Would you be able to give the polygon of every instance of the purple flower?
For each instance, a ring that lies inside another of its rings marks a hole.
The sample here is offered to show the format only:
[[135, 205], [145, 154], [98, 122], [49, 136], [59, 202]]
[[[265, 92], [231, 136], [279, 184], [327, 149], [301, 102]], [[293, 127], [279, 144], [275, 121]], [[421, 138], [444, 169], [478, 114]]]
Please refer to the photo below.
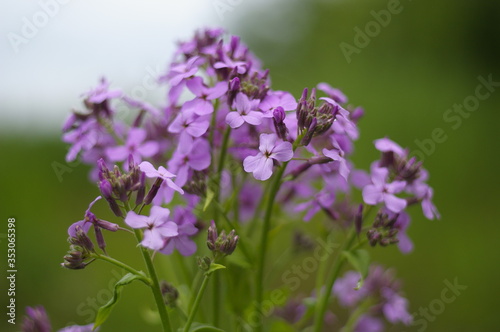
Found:
[[137, 215], [134, 211], [129, 211], [124, 221], [129, 226], [136, 229], [145, 228], [144, 235], [141, 245], [152, 250], [159, 250], [163, 248], [167, 239], [178, 235], [178, 226], [173, 222], [168, 220], [170, 214], [170, 210], [159, 206], [152, 206], [149, 217], [141, 215]]
[[343, 134], [347, 135], [350, 139], [355, 140], [359, 137], [359, 131], [357, 127], [350, 119], [350, 113], [342, 107], [334, 100], [331, 98], [325, 97], [319, 98], [325, 101], [330, 104], [336, 109], [338, 106], [338, 112], [336, 115], [335, 120], [332, 125], [333, 131], [337, 134]]
[[64, 142], [72, 144], [66, 156], [66, 161], [69, 162], [75, 160], [77, 156], [80, 151], [88, 151], [92, 149], [99, 141], [101, 134], [101, 127], [95, 119], [90, 118], [80, 124], [77, 128], [69, 132], [64, 134], [62, 139]]
[[103, 197], [99, 196], [95, 200], [90, 203], [88, 208], [85, 213], [83, 220], [73, 223], [68, 229], [68, 235], [71, 237], [76, 237], [76, 227], [79, 226], [86, 234], [93, 224], [95, 228], [103, 228], [110, 231], [116, 231], [119, 229], [119, 225], [104, 220], [98, 219], [90, 210], [95, 203]]
[[307, 210], [303, 220], [307, 222], [310, 221], [315, 214], [324, 209], [326, 209], [334, 203], [335, 199], [335, 195], [330, 192], [321, 192], [316, 194], [313, 199], [310, 199], [306, 202], [296, 205], [294, 209], [295, 212], [299, 212]]
[[362, 315], [357, 322], [354, 331], [357, 332], [380, 332], [384, 331], [384, 325], [382, 321], [380, 319], [372, 317], [368, 315]]
[[343, 277], [336, 280], [334, 284], [333, 289], [334, 294], [339, 298], [339, 302], [342, 306], [351, 307], [353, 306], [366, 296], [366, 291], [362, 288], [357, 290], [358, 284], [362, 276], [357, 272], [351, 271], [347, 271]]
[[181, 187], [186, 184], [189, 174], [189, 170], [193, 169], [197, 171], [201, 171], [209, 167], [211, 162], [210, 149], [210, 145], [207, 140], [198, 137], [188, 149], [187, 151], [176, 151], [168, 163], [168, 168], [174, 171], [177, 175], [175, 183]]
[[177, 191], [181, 194], [184, 194], [184, 190], [177, 185], [171, 180], [176, 176], [170, 172], [162, 166], [160, 166], [157, 171], [151, 163], [145, 161], [139, 164], [139, 169], [146, 174], [147, 177], [152, 178], [159, 178], [163, 179], [167, 186]]
[[326, 149], [323, 149], [323, 153], [326, 157], [331, 158], [334, 162], [338, 164], [339, 169], [338, 170], [339, 174], [347, 181], [350, 171], [350, 170], [344, 157], [344, 151], [343, 151], [335, 140], [333, 140], [333, 148], [330, 150]]
[[81, 326], [78, 325], [68, 326], [62, 329], [58, 330], [58, 332], [90, 332], [99, 331], [100, 328], [94, 329], [93, 328], [94, 324], [92, 323], [87, 325]]
[[403, 148], [393, 141], [388, 138], [382, 138], [374, 141], [374, 142], [376, 149], [380, 151], [385, 153], [388, 152], [392, 152], [399, 156], [404, 157], [406, 157], [406, 152]]
[[364, 202], [370, 205], [375, 205], [383, 202], [388, 209], [393, 212], [398, 213], [405, 209], [407, 203], [405, 199], [399, 198], [393, 195], [400, 192], [406, 187], [406, 181], [394, 181], [391, 183], [386, 183], [390, 171], [386, 168], [373, 167], [371, 178], [373, 183], [364, 187], [362, 193]]
[[154, 141], [150, 141], [144, 142], [146, 135], [146, 130], [139, 128], [131, 128], [128, 134], [126, 142], [124, 146], [119, 146], [107, 148], [106, 151], [107, 156], [110, 161], [125, 161], [131, 154], [135, 161], [141, 161], [143, 157], [147, 158], [151, 157], [156, 154], [159, 150], [159, 144]]
[[188, 88], [197, 98], [190, 101], [186, 102], [186, 107], [194, 108], [194, 113], [198, 115], [205, 115], [213, 113], [214, 109], [212, 102], [212, 100], [216, 99], [222, 96], [227, 92], [228, 88], [227, 82], [221, 82], [217, 83], [214, 87], [210, 88], [204, 85], [202, 77], [194, 77], [193, 79], [189, 80], [186, 84]]
[[23, 332], [51, 332], [51, 324], [47, 314], [43, 306], [38, 306], [34, 307], [26, 307], [26, 315], [24, 318], [21, 328]]
[[343, 104], [347, 102], [348, 100], [344, 93], [338, 89], [331, 87], [328, 83], [322, 82], [317, 85], [317, 88], [327, 94], [328, 97], [332, 99], [338, 103]]
[[259, 104], [260, 100], [249, 100], [248, 96], [242, 93], [238, 93], [233, 104], [233, 108], [237, 111], [227, 113], [226, 122], [231, 128], [238, 128], [246, 122], [252, 125], [260, 125], [262, 121], [262, 113], [255, 111]]
[[273, 111], [278, 107], [282, 107], [284, 111], [291, 111], [297, 109], [297, 102], [295, 98], [289, 93], [284, 91], [275, 91], [273, 92], [269, 92], [265, 98], [261, 101], [259, 107], [263, 112], [263, 117], [269, 118], [273, 116]]
[[170, 237], [166, 240], [165, 245], [160, 251], [162, 253], [168, 255], [172, 253], [175, 247], [183, 256], [189, 256], [194, 254], [197, 249], [196, 243], [189, 238], [198, 232], [198, 230], [195, 226], [196, 221], [196, 217], [189, 208], [177, 206], [174, 210], [174, 218], [173, 222], [177, 224], [178, 232], [177, 236]]
[[172, 133], [176, 133], [180, 134], [179, 141], [179, 150], [185, 151], [189, 150], [193, 142], [193, 139], [201, 136], [206, 133], [208, 129], [210, 124], [208, 120], [204, 117], [200, 117], [195, 114], [193, 107], [187, 107], [185, 104], [178, 115], [170, 125], [167, 130]]
[[247, 70], [247, 63], [243, 61], [235, 61], [233, 60], [225, 54], [222, 54], [222, 60], [217, 62], [212, 66], [216, 69], [221, 69], [226, 68], [230, 70], [232, 70], [236, 68], [238, 74], [245, 74]]
[[249, 173], [252, 172], [255, 178], [262, 181], [269, 179], [272, 175], [273, 159], [284, 162], [289, 161], [293, 156], [292, 144], [289, 142], [277, 141], [277, 136], [274, 134], [260, 134], [260, 144], [259, 148], [260, 152], [256, 155], [246, 157], [244, 161], [244, 170]]
[[174, 64], [171, 68], [170, 71], [166, 77], [161, 77], [160, 80], [162, 81], [168, 79], [170, 86], [177, 86], [186, 79], [194, 75], [198, 71], [199, 67], [205, 60], [198, 56], [194, 56], [185, 63]]
[[123, 95], [121, 90], [114, 90], [110, 91], [109, 88], [110, 83], [103, 77], [100, 82], [98, 86], [85, 93], [84, 96], [88, 101], [92, 103], [99, 104], [103, 102], [108, 99], [118, 98]]
[[384, 314], [388, 321], [394, 324], [400, 322], [406, 325], [410, 325], [413, 319], [412, 315], [408, 313], [408, 307], [409, 305], [408, 300], [402, 297], [396, 292], [390, 288], [383, 288], [381, 292], [386, 301], [383, 305], [382, 310]]
[[407, 187], [407, 191], [412, 194], [414, 194], [417, 199], [421, 200], [422, 209], [425, 217], [430, 220], [436, 219], [440, 219], [440, 214], [435, 206], [432, 201], [433, 195], [433, 190], [430, 186], [425, 183], [429, 177], [429, 173], [425, 170], [420, 170], [420, 175], [412, 184]]

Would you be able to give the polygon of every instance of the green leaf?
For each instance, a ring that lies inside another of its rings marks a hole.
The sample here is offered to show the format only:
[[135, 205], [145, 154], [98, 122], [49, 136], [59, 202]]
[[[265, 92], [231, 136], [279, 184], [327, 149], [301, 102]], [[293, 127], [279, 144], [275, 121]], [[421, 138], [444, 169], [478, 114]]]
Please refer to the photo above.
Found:
[[[343, 254], [354, 269], [356, 269], [361, 275], [362, 279], [365, 279], [368, 274], [370, 262], [370, 257], [368, 251], [361, 249], [353, 251], [344, 251]], [[362, 285], [358, 285], [359, 288]]]
[[117, 302], [119, 298], [122, 289], [125, 285], [129, 284], [133, 281], [142, 279], [143, 277], [132, 273], [128, 273], [120, 280], [115, 284], [114, 289], [113, 297], [106, 304], [99, 308], [96, 319], [94, 324], [93, 329], [94, 330], [99, 326], [103, 324], [109, 316], [112, 309]]
[[221, 269], [225, 269], [226, 267], [224, 265], [213, 263], [211, 263], [209, 270], [205, 273], [210, 274], [217, 270]]
[[215, 194], [212, 190], [208, 189], [207, 188], [207, 192], [205, 202], [203, 209], [203, 211], [207, 211], [206, 210], [210, 204], [213, 199], [215, 195]]

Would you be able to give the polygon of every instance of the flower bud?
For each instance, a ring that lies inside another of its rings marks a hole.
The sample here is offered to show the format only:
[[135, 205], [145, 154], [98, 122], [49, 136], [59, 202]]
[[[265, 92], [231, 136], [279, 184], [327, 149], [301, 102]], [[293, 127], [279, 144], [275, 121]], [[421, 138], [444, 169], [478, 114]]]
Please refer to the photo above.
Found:
[[273, 112], [273, 120], [276, 132], [278, 137], [284, 141], [288, 140], [288, 130], [284, 122], [286, 115], [285, 111], [284, 110], [280, 105], [279, 107], [275, 108]]
[[161, 178], [157, 178], [147, 194], [144, 200], [144, 204], [147, 205], [149, 205], [157, 194], [160, 188], [163, 181], [163, 179]]
[[163, 280], [162, 279], [160, 286], [161, 292], [163, 296], [165, 304], [170, 307], [172, 307], [172, 308], [176, 306], [176, 302], [179, 296], [179, 294], [177, 290], [174, 286], [167, 282]]
[[209, 270], [212, 262], [210, 258], [206, 256], [202, 257], [198, 257], [197, 259], [198, 265], [201, 270], [205, 272]]

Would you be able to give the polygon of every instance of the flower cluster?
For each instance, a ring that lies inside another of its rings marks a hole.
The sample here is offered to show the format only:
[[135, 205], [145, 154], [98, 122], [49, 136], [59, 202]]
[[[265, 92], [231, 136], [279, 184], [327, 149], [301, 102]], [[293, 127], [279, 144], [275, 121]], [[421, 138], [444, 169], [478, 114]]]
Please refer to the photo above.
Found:
[[[207, 246], [213, 252], [214, 260], [206, 256], [197, 259], [208, 277], [215, 269], [224, 268], [220, 263], [238, 247], [245, 261], [240, 266], [256, 268], [256, 303], [262, 303], [265, 264], [268, 236], [273, 223], [299, 219], [311, 223], [321, 223], [321, 215], [327, 222], [321, 227], [331, 233], [339, 228], [351, 230], [354, 236], [361, 234], [357, 245], [386, 246], [396, 243], [404, 254], [414, 247], [406, 232], [410, 222], [408, 207], [419, 203], [427, 219], [439, 218], [439, 214], [432, 202], [433, 190], [427, 183], [429, 174], [415, 158], [409, 158], [409, 152], [387, 138], [375, 140], [375, 148], [381, 152], [380, 159], [372, 163], [369, 173], [356, 168], [351, 159], [359, 135], [358, 122], [364, 115], [364, 109], [351, 104], [341, 91], [324, 82], [296, 93], [273, 89], [269, 71], [262, 68], [260, 62], [236, 36], [226, 37], [221, 29], [206, 29], [197, 32], [193, 39], [179, 44], [172, 62], [157, 82], [168, 89], [163, 105], [157, 106], [130, 97], [120, 90], [113, 90], [104, 78], [97, 87], [84, 94], [84, 111], [74, 111], [63, 127], [63, 140], [71, 145], [66, 157], [69, 162], [79, 157], [93, 167], [91, 178], [97, 182], [101, 195], [91, 203], [82, 220], [71, 225], [68, 232], [72, 246], [62, 266], [75, 269], [85, 267], [92, 258], [116, 262], [107, 256], [103, 230], [114, 232], [121, 230], [135, 233], [146, 261], [157, 252], [168, 256], [176, 250], [183, 256], [190, 256], [201, 251], [196, 235], [200, 229], [209, 226]], [[369, 330], [361, 327], [371, 325], [374, 332], [381, 324], [376, 316], [382, 312], [389, 322], [408, 324], [407, 301], [399, 295], [397, 284], [379, 267], [373, 267], [362, 288], [354, 293], [352, 283], [360, 278], [355, 271], [336, 281], [333, 289], [341, 304], [351, 308], [369, 299], [373, 304], [358, 321], [356, 330]], [[89, 210], [102, 196], [120, 222], [109, 222], [98, 218]], [[116, 108], [125, 104], [133, 115], [129, 124], [118, 118]], [[316, 311], [325, 314], [331, 290], [318, 297]], [[97, 253], [87, 233], [92, 226], [102, 255]], [[155, 281], [137, 273], [137, 277], [155, 289]], [[234, 231], [217, 233], [217, 225], [238, 230], [238, 237]], [[253, 244], [257, 239], [253, 230], [261, 230], [260, 245], [257, 249]], [[356, 190], [362, 193], [362, 203], [354, 199]], [[321, 330], [322, 319], [316, 319], [315, 331]], [[190, 315], [185, 328], [186, 332], [194, 318]], [[284, 214], [285, 218], [274, 218], [275, 214]]]

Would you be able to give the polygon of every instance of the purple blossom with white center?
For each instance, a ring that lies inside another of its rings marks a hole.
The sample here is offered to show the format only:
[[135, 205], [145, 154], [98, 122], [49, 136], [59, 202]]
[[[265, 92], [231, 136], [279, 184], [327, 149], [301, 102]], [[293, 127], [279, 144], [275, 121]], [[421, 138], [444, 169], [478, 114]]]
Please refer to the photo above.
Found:
[[93, 224], [95, 228], [103, 228], [110, 231], [116, 231], [119, 229], [119, 225], [104, 220], [98, 219], [90, 210], [95, 203], [103, 197], [99, 196], [95, 200], [90, 203], [88, 208], [85, 213], [84, 219], [76, 222], [71, 225], [68, 229], [68, 235], [71, 237], [76, 237], [76, 227], [79, 226], [86, 234]]
[[188, 60], [184, 63], [180, 63], [172, 65], [169, 72], [166, 76], [160, 77], [160, 81], [168, 80], [169, 84], [172, 86], [177, 86], [186, 79], [196, 74], [199, 69], [199, 66], [205, 62], [203, 58], [198, 56], [194, 56]]
[[298, 204], [294, 207], [294, 212], [298, 212], [307, 211], [303, 219], [303, 220], [307, 222], [311, 220], [314, 216], [316, 214], [320, 211], [329, 207], [332, 206], [335, 201], [335, 194], [331, 192], [324, 191], [317, 194], [313, 198], [306, 202]]
[[196, 217], [189, 208], [177, 206], [174, 210], [174, 217], [173, 222], [177, 225], [178, 231], [178, 235], [176, 236], [170, 237], [166, 240], [165, 245], [160, 251], [162, 253], [167, 255], [172, 254], [174, 248], [178, 250], [181, 255], [186, 256], [191, 256], [197, 251], [197, 244], [189, 238], [198, 232], [198, 230], [195, 226], [196, 221]]
[[338, 103], [343, 104], [347, 103], [348, 100], [344, 93], [340, 90], [332, 87], [328, 83], [322, 82], [317, 85], [317, 89], [318, 89], [324, 92], [328, 97], [332, 99]]
[[206, 117], [201, 117], [196, 115], [192, 107], [188, 107], [184, 105], [180, 112], [168, 128], [168, 132], [180, 134], [179, 141], [179, 150], [184, 151], [182, 152], [188, 151], [193, 143], [194, 138], [199, 137], [206, 133], [210, 125], [209, 119], [208, 121]]
[[263, 117], [269, 118], [273, 117], [273, 111], [278, 107], [282, 107], [284, 111], [291, 111], [297, 109], [297, 102], [295, 98], [289, 93], [284, 91], [274, 91], [268, 93], [266, 97], [260, 102], [259, 107], [263, 113]]
[[179, 192], [180, 194], [184, 194], [183, 188], [181, 188], [172, 181], [172, 178], [177, 177], [162, 166], [159, 166], [158, 170], [149, 162], [145, 161], [139, 164], [139, 169], [146, 174], [147, 178], [159, 178], [163, 179], [167, 186], [172, 189]]
[[256, 155], [246, 157], [243, 164], [246, 172], [252, 172], [255, 178], [258, 180], [264, 181], [270, 178], [272, 174], [273, 164], [273, 160], [284, 162], [289, 161], [293, 156], [292, 144], [290, 142], [278, 141], [277, 135], [273, 134], [260, 134], [260, 144], [259, 148], [260, 152]]
[[141, 229], [145, 228], [143, 235], [143, 240], [141, 241], [141, 245], [147, 248], [157, 251], [163, 248], [167, 239], [178, 235], [178, 225], [169, 220], [170, 210], [159, 206], [152, 206], [149, 217], [137, 214], [133, 211], [129, 211], [124, 221], [129, 226], [135, 229]]
[[374, 167], [371, 174], [372, 184], [365, 186], [362, 192], [364, 203], [371, 205], [376, 205], [383, 202], [390, 211], [397, 213], [401, 212], [402, 210], [406, 208], [407, 204], [406, 200], [395, 196], [398, 193], [402, 191], [406, 186], [406, 181], [394, 181], [391, 183], [386, 183], [390, 171], [386, 168], [382, 168]]
[[131, 128], [129, 132], [126, 140], [125, 145], [112, 147], [106, 149], [106, 155], [110, 161], [125, 161], [131, 154], [135, 161], [141, 161], [143, 157], [149, 158], [155, 155], [159, 150], [159, 144], [155, 141], [148, 141], [144, 142], [147, 134], [145, 130], [140, 128]]
[[246, 122], [252, 125], [260, 125], [262, 121], [263, 116], [261, 112], [255, 111], [258, 107], [260, 100], [250, 100], [246, 94], [242, 93], [238, 93], [233, 104], [233, 108], [237, 111], [229, 112], [226, 117], [226, 123], [232, 128], [238, 128]]
[[103, 77], [101, 80], [99, 85], [93, 89], [87, 92], [83, 95], [86, 99], [88, 101], [92, 103], [99, 104], [103, 102], [108, 99], [120, 98], [123, 94], [121, 90], [109, 90], [110, 83]]
[[215, 86], [210, 88], [204, 85], [202, 77], [195, 77], [188, 81], [187, 81], [186, 85], [191, 92], [197, 97], [192, 100], [185, 103], [186, 107], [192, 108], [195, 114], [200, 115], [207, 115], [213, 113], [214, 107], [212, 101], [223, 96], [227, 92], [228, 88], [227, 82], [218, 82]]
[[390, 322], [394, 324], [400, 322], [406, 325], [410, 325], [412, 323], [413, 319], [411, 314], [409, 314], [408, 309], [409, 304], [408, 300], [402, 297], [396, 292], [390, 288], [385, 288], [381, 290], [382, 295], [385, 299], [386, 302], [383, 305], [382, 310], [386, 319]]
[[210, 145], [207, 140], [200, 138], [195, 140], [191, 146], [187, 150], [183, 151], [177, 150], [173, 155], [168, 164], [169, 169], [173, 170], [177, 175], [175, 183], [181, 187], [185, 185], [188, 179], [190, 169], [201, 171], [209, 167], [211, 163]]
[[323, 153], [326, 157], [330, 158], [336, 163], [338, 163], [339, 170], [339, 174], [347, 181], [350, 171], [350, 170], [344, 157], [344, 152], [340, 147], [336, 141], [333, 141], [333, 148], [329, 150], [330, 149], [323, 149]]

